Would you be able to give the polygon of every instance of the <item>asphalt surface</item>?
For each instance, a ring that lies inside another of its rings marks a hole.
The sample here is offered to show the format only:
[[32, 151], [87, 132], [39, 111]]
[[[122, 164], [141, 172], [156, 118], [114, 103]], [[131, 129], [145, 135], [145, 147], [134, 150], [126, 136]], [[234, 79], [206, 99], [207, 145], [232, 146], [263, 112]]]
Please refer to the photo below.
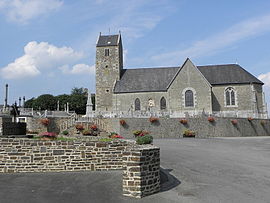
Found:
[[122, 171], [106, 172], [87, 172], [41, 173], [0, 174], [0, 203], [11, 203], [15, 202], [36, 203], [81, 203], [88, 202], [99, 203], [115, 202], [172, 203], [180, 202], [195, 203], [199, 202], [208, 203], [270, 203], [270, 137], [256, 137], [254, 138], [223, 138], [201, 139], [185, 138], [187, 139], [163, 139], [155, 140], [155, 144], [161, 148], [161, 164], [162, 170], [161, 177], [162, 181], [161, 192], [141, 199], [135, 199], [122, 196]]

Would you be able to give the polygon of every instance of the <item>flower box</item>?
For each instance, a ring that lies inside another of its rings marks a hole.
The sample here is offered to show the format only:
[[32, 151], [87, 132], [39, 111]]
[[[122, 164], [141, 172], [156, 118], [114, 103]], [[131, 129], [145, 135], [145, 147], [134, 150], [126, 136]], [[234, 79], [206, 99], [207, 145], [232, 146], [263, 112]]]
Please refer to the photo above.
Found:
[[233, 125], [237, 125], [238, 121], [236, 120], [231, 120], [231, 122]]
[[249, 117], [247, 118], [250, 123], [253, 119], [252, 117], [251, 117]]
[[265, 120], [261, 120], [260, 123], [262, 126], [265, 126], [266, 122]]
[[96, 127], [98, 126], [94, 124], [90, 126], [91, 129], [95, 131], [99, 128]]
[[215, 122], [215, 118], [211, 116], [209, 116], [208, 119], [209, 122]]
[[75, 127], [78, 131], [83, 131], [84, 130], [84, 126], [81, 124], [76, 124]]
[[40, 139], [47, 140], [53, 140], [57, 138], [57, 134], [53, 132], [43, 132], [38, 135], [42, 138]]
[[151, 123], [157, 122], [159, 119], [156, 117], [150, 117], [149, 120]]
[[188, 123], [189, 122], [185, 119], [180, 119], [180, 121], [179, 122], [184, 125]]
[[122, 126], [126, 125], [126, 121], [122, 119], [122, 120], [119, 121]]
[[195, 137], [195, 132], [191, 130], [185, 130], [183, 133], [183, 137]]
[[40, 120], [40, 123], [45, 126], [48, 126], [50, 122], [51, 121], [47, 118], [44, 118]]

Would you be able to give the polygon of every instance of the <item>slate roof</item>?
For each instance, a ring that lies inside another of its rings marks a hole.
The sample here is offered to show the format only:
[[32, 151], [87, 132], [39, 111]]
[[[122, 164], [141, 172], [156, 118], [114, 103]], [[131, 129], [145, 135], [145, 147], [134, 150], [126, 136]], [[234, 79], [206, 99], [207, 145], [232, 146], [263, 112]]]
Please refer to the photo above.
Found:
[[205, 77], [209, 82], [211, 85], [228, 84], [246, 84], [251, 83], [264, 84], [254, 76], [241, 67], [240, 65], [236, 64], [227, 64], [225, 65], [217, 65], [201, 66], [197, 66], [200, 71]]
[[[150, 68], [128, 69], [124, 69], [121, 75], [121, 79], [115, 83], [114, 93], [121, 93], [144, 92], [158, 92], [167, 91], [168, 86], [173, 79], [177, 72], [181, 67], [167, 67], [163, 68]], [[251, 83], [264, 84], [254, 76], [249, 73], [240, 66], [236, 64], [227, 64], [225, 65], [215, 65], [201, 66], [197, 66], [200, 72], [201, 72], [211, 85], [232, 84], [247, 84]]]
[[98, 47], [109, 46], [114, 46], [118, 45], [118, 38], [121, 36], [119, 35], [100, 35], [96, 46]]
[[115, 86], [114, 93], [118, 93], [139, 92], [147, 92], [166, 91], [168, 86], [170, 82], [173, 78], [177, 71], [178, 71], [179, 67], [172, 67], [168, 68], [149, 68], [131, 69], [127, 69], [123, 70], [122, 75], [120, 81], [117, 81]]

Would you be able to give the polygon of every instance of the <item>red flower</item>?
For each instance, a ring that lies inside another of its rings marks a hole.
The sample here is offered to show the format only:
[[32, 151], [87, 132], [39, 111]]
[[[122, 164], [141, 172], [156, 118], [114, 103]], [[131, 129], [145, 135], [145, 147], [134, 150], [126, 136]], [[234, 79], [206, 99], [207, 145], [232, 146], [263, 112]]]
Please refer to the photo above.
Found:
[[149, 120], [151, 123], [156, 122], [160, 119], [157, 118], [155, 117], [150, 117]]
[[44, 137], [51, 138], [55, 139], [57, 136], [57, 134], [53, 132], [43, 132], [39, 134], [40, 137]]
[[231, 120], [231, 122], [234, 126], [235, 125], [239, 122], [236, 120]]
[[187, 124], [188, 121], [185, 119], [180, 119], [180, 123], [183, 124]]
[[91, 129], [95, 131], [96, 129], [97, 131], [97, 125], [94, 124], [90, 126]]
[[209, 123], [210, 122], [214, 122], [215, 121], [214, 117], [210, 116], [208, 118]]
[[122, 126], [126, 124], [126, 121], [122, 119], [122, 120], [119, 121]]
[[80, 131], [84, 130], [84, 126], [81, 124], [76, 124], [75, 127], [78, 131]]
[[40, 122], [42, 124], [45, 126], [48, 126], [50, 121], [48, 118], [43, 118], [45, 119], [41, 119]]
[[252, 121], [254, 119], [251, 117], [246, 118], [249, 120], [247, 121]]

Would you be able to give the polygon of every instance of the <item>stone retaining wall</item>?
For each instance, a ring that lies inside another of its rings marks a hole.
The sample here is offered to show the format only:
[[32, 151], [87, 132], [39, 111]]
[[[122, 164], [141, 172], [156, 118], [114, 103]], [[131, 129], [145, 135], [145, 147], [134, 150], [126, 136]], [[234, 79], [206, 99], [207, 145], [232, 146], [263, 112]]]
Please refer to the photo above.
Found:
[[27, 139], [9, 138], [0, 138], [0, 173], [27, 172], [44, 172], [77, 171], [90, 171], [113, 170], [124, 170], [123, 181], [124, 194], [129, 196], [138, 198], [158, 192], [160, 183], [159, 170], [160, 163], [159, 156], [159, 148], [151, 145], [141, 146], [135, 145], [134, 141], [117, 140], [110, 142], [104, 142], [84, 140], [68, 141], [51, 141]]
[[[131, 131], [138, 130], [143, 130], [147, 131], [156, 138], [178, 138], [183, 136], [184, 130], [188, 129], [192, 130], [196, 132], [196, 137], [202, 138], [213, 137], [230, 137], [253, 136], [270, 136], [270, 119], [254, 119], [250, 121], [246, 118], [215, 118], [215, 122], [209, 122], [207, 117], [201, 117], [199, 118], [186, 118], [188, 122], [184, 125], [179, 122], [181, 118], [160, 118], [156, 123], [150, 123], [148, 118], [123, 118], [119, 119], [113, 118], [113, 131], [114, 131], [122, 135], [126, 138], [134, 137]], [[121, 119], [125, 120], [126, 124], [122, 126], [118, 123]], [[230, 120], [237, 120], [237, 125], [233, 125]]]

